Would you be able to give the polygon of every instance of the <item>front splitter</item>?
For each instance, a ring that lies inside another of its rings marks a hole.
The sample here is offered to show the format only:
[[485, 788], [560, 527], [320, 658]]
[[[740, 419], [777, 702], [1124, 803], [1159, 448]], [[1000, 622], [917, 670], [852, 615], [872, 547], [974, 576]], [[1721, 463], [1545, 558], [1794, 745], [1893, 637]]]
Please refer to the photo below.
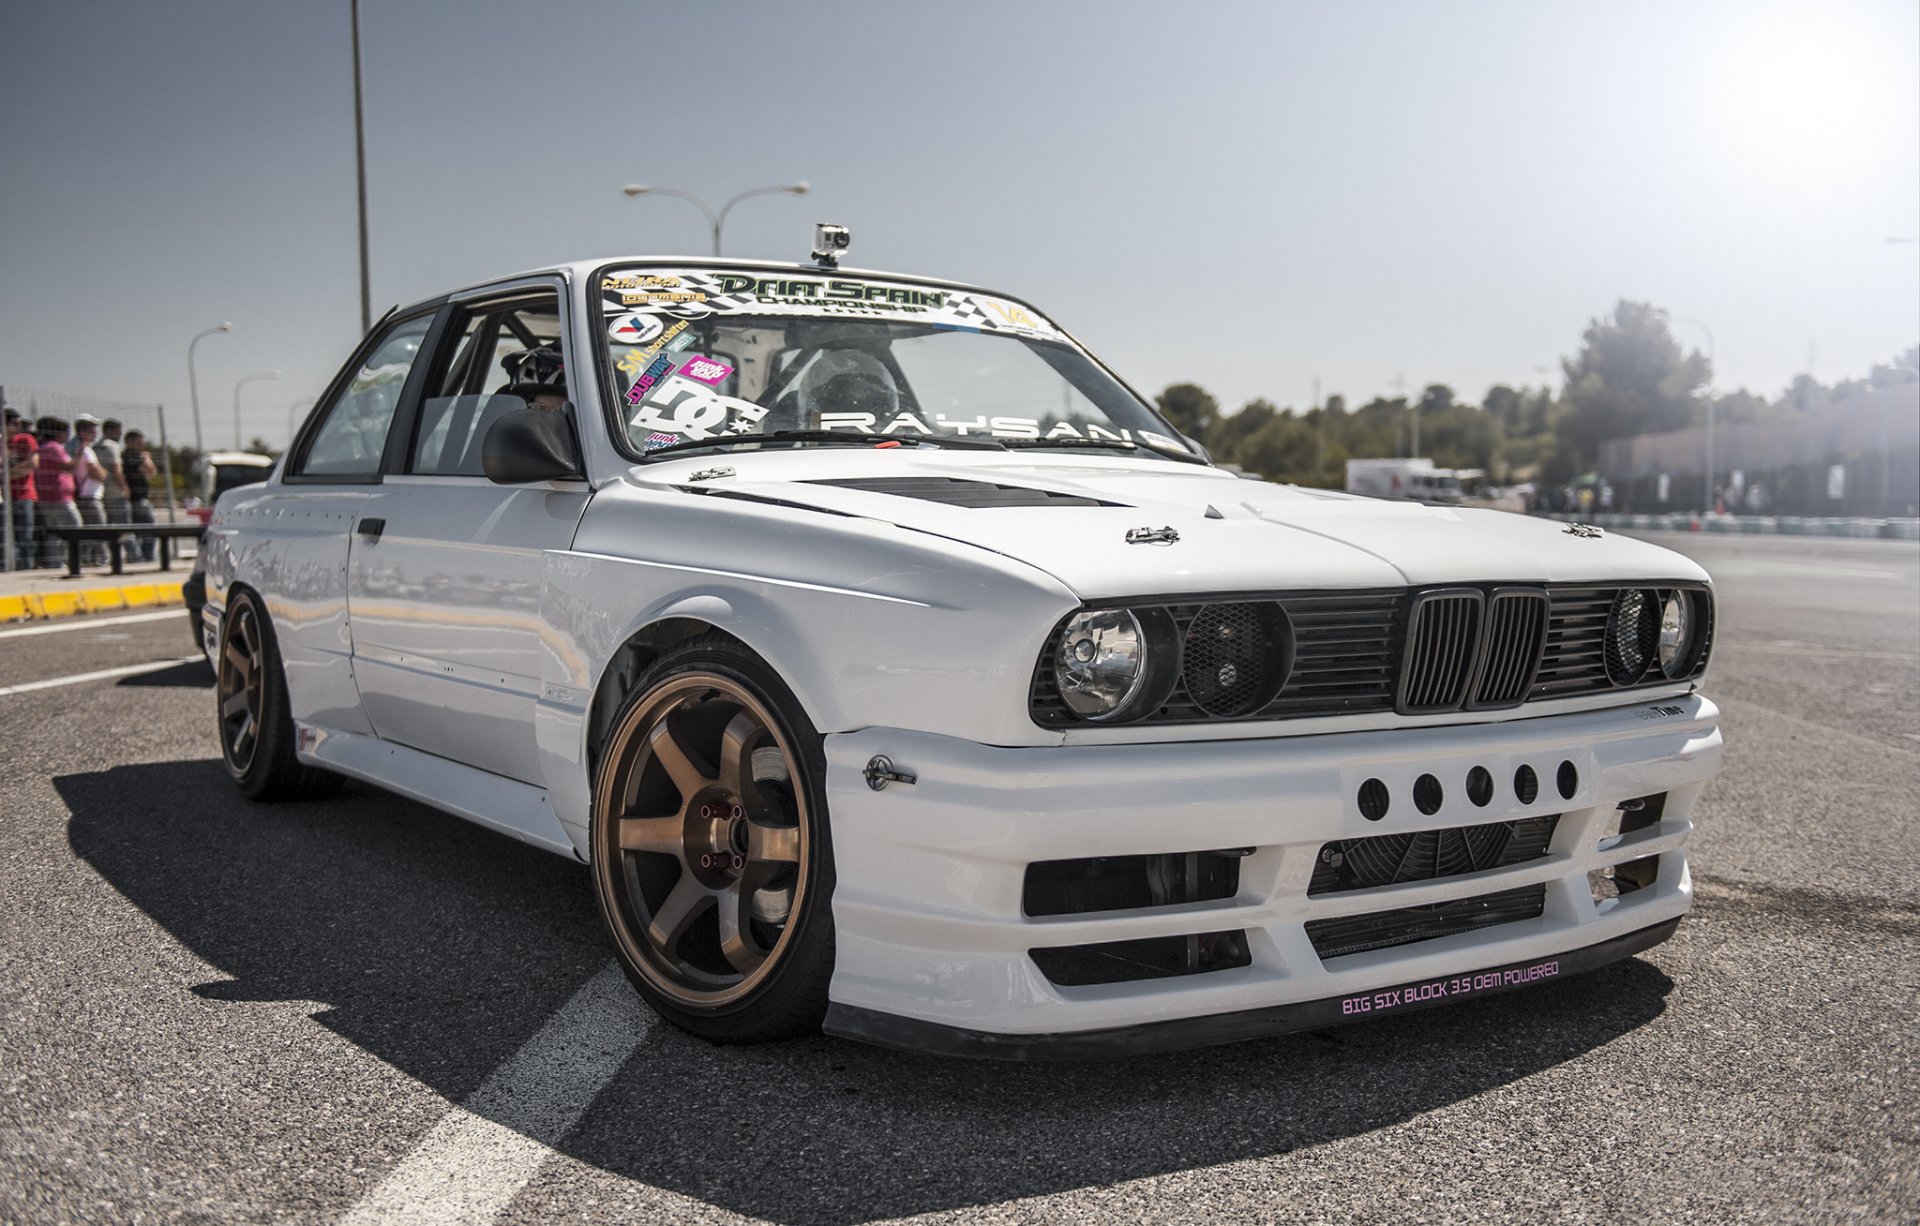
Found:
[[969, 1029], [842, 1004], [830, 1004], [823, 1026], [827, 1034], [908, 1051], [1006, 1061], [1100, 1059], [1186, 1050], [1387, 1016], [1522, 988], [1590, 971], [1634, 955], [1670, 938], [1682, 918], [1676, 918], [1573, 951], [1440, 978], [1418, 980], [1368, 991], [1236, 1012], [1083, 1031], [1029, 1034], [1005, 1034]]

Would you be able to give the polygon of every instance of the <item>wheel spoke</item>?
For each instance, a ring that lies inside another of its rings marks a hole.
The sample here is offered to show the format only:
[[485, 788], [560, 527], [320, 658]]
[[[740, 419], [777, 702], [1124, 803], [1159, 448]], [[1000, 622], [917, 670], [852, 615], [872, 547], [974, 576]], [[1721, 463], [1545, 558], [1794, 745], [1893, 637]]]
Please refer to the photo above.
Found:
[[752, 934], [750, 903], [752, 891], [743, 888], [737, 883], [718, 894], [720, 939], [722, 951], [729, 964], [742, 974], [749, 974], [764, 961], [766, 954]]
[[239, 648], [236, 642], [230, 640], [226, 646], [225, 657], [228, 663], [239, 676], [243, 682], [250, 671], [251, 661]]
[[249, 713], [249, 696], [245, 690], [235, 692], [226, 698], [222, 705], [222, 718], [230, 718]]
[[722, 788], [747, 802], [755, 790], [748, 765], [749, 745], [761, 726], [748, 711], [742, 710], [728, 723], [722, 734], [718, 780]]
[[768, 825], [755, 822], [749, 825], [748, 859], [757, 863], [797, 863], [800, 859], [800, 833], [798, 827]]
[[649, 742], [656, 759], [661, 763], [681, 795], [683, 804], [691, 801], [696, 794], [714, 782], [690, 757], [671, 731], [668, 720], [662, 719], [649, 733]]
[[249, 713], [242, 721], [235, 733], [233, 739], [233, 752], [236, 757], [244, 757], [250, 750], [255, 726], [253, 716]]
[[684, 822], [679, 816], [650, 818], [630, 817], [621, 819], [619, 829], [619, 845], [622, 850], [668, 854], [684, 859]]
[[683, 873], [654, 915], [648, 930], [648, 936], [655, 946], [671, 959], [675, 957], [674, 950], [689, 926], [704, 910], [713, 897], [690, 873]]

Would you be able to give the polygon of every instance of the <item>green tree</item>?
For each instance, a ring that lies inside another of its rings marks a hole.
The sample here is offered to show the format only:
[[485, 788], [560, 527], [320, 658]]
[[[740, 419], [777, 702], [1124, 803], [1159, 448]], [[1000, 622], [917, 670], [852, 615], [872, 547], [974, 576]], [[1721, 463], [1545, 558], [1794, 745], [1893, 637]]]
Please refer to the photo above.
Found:
[[1199, 441], [1211, 449], [1213, 444], [1211, 432], [1221, 416], [1217, 400], [1198, 385], [1186, 383], [1168, 386], [1155, 400], [1161, 414], [1182, 433]]
[[1681, 428], [1693, 421], [1697, 393], [1710, 381], [1710, 367], [1702, 354], [1685, 354], [1668, 329], [1666, 314], [1649, 304], [1622, 300], [1608, 318], [1593, 320], [1584, 333], [1581, 352], [1563, 362], [1569, 410], [1559, 429], [1560, 452], [1576, 466], [1592, 466], [1601, 443], [1608, 439]]

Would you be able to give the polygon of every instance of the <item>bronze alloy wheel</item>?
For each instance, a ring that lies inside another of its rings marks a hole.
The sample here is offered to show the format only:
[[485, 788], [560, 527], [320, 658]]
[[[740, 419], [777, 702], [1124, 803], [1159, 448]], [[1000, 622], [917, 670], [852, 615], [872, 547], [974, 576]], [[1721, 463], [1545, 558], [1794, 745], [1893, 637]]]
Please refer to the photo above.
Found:
[[609, 738], [596, 789], [593, 860], [604, 912], [625, 961], [667, 1003], [696, 1016], [746, 1000], [782, 966], [808, 902], [811, 847], [805, 767], [769, 706], [747, 686], [723, 672], [694, 668], [665, 675], [628, 707]]
[[221, 741], [229, 764], [235, 772], [247, 773], [258, 751], [263, 723], [267, 661], [261, 625], [252, 601], [241, 601], [232, 612], [233, 622], [222, 643], [217, 680]]

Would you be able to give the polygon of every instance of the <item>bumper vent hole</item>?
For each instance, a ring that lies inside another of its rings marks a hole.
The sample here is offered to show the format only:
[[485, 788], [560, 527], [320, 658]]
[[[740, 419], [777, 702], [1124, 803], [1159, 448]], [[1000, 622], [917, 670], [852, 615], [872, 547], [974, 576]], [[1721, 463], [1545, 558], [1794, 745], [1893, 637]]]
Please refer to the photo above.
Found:
[[1494, 791], [1494, 782], [1491, 774], [1485, 767], [1477, 766], [1469, 771], [1466, 780], [1466, 789], [1469, 800], [1477, 807], [1485, 807], [1491, 802]]
[[1384, 912], [1308, 921], [1304, 929], [1322, 961], [1364, 951], [1399, 946], [1540, 916], [1544, 909], [1546, 886], [1542, 883], [1475, 897]]
[[1034, 917], [1139, 909], [1232, 898], [1239, 890], [1240, 861], [1247, 849], [1232, 851], [1205, 851], [1148, 855], [1129, 855], [1035, 862], [1027, 866], [1023, 894], [1023, 914]]
[[1563, 799], [1571, 800], [1578, 790], [1579, 774], [1574, 764], [1569, 760], [1561, 763], [1557, 771], [1556, 782], [1559, 793]]
[[1523, 765], [1516, 770], [1514, 778], [1514, 791], [1519, 802], [1524, 805], [1532, 805], [1538, 797], [1539, 786], [1537, 776], [1531, 766]]
[[1443, 803], [1444, 795], [1442, 786], [1437, 778], [1431, 774], [1422, 774], [1415, 783], [1414, 792], [1414, 803], [1422, 814], [1430, 816], [1438, 812]]
[[1055, 985], [1072, 987], [1138, 981], [1205, 973], [1248, 966], [1251, 960], [1243, 929], [1178, 936], [1157, 937], [1107, 943], [1031, 949], [1028, 953], [1047, 979]]
[[1366, 781], [1361, 785], [1358, 795], [1358, 806], [1363, 817], [1371, 821], [1380, 821], [1387, 813], [1390, 806], [1390, 795], [1385, 784], [1375, 777]]

